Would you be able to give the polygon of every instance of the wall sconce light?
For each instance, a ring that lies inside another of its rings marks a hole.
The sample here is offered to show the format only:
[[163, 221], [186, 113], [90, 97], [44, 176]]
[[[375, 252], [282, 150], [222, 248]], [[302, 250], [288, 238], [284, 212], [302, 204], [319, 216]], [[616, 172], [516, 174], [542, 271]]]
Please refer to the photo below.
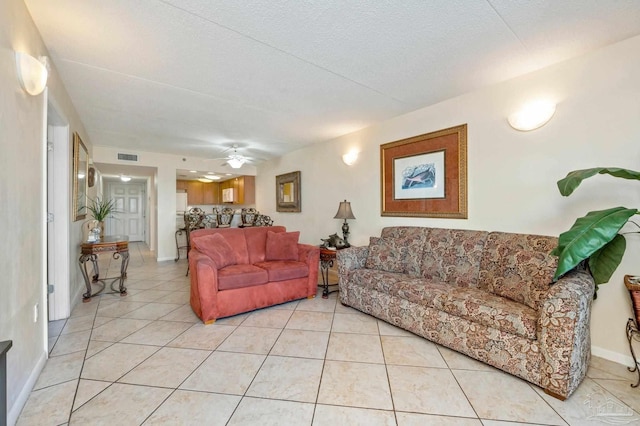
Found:
[[348, 242], [349, 230], [349, 226], [346, 219], [356, 219], [351, 209], [350, 202], [345, 200], [342, 202], [340, 202], [338, 211], [334, 217], [334, 219], [344, 219], [344, 222], [342, 226], [343, 237], [346, 247], [349, 247], [350, 245]]
[[536, 129], [547, 123], [552, 117], [556, 110], [555, 102], [539, 100], [526, 104], [519, 110], [509, 116], [508, 119], [509, 124], [515, 129], [521, 131], [528, 131]]
[[132, 178], [130, 176], [122, 175], [121, 174], [120, 179], [123, 182], [127, 182], [131, 181]]
[[349, 166], [353, 165], [356, 161], [358, 157], [358, 152], [356, 151], [350, 151], [349, 153], [342, 155], [342, 159], [345, 164]]
[[36, 96], [43, 92], [43, 91], [46, 86], [48, 76], [47, 63], [48, 62], [47, 57], [43, 56], [39, 60], [23, 52], [15, 52], [18, 78], [21, 86], [27, 93], [33, 96]]

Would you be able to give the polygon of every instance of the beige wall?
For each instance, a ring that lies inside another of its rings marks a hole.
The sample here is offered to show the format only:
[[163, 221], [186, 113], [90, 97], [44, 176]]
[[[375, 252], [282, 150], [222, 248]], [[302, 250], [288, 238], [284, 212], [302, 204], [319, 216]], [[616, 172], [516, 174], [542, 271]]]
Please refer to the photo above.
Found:
[[[44, 292], [46, 263], [44, 258], [45, 176], [44, 172], [45, 146], [44, 141], [45, 95], [29, 96], [21, 89], [17, 78], [14, 51], [23, 51], [34, 56], [47, 55], [46, 49], [22, 0], [5, 0], [0, 3], [0, 142], [2, 149], [0, 160], [0, 245], [0, 340], [13, 340], [13, 347], [8, 354], [8, 396], [9, 424], [15, 421], [46, 359], [46, 297]], [[50, 71], [48, 96], [70, 123], [70, 132], [78, 131], [91, 153], [92, 146], [79, 120], [54, 67]], [[72, 290], [79, 288], [81, 278], [77, 267], [78, 249], [72, 244], [71, 251]], [[70, 224], [70, 242], [79, 241], [81, 221]], [[40, 315], [36, 323], [33, 318], [34, 304], [39, 304]]]
[[[259, 166], [256, 186], [257, 208], [275, 219], [276, 224], [301, 231], [301, 240], [315, 244], [331, 233], [340, 231], [340, 221], [333, 218], [342, 199], [350, 200], [356, 220], [350, 221], [352, 244], [367, 245], [369, 236], [378, 236], [383, 226], [408, 225], [489, 230], [557, 235], [588, 211], [616, 206], [640, 207], [640, 181], [624, 181], [600, 175], [587, 181], [569, 198], [560, 197], [555, 183], [570, 170], [600, 166], [617, 166], [639, 170], [640, 165], [640, 36], [582, 57], [491, 87], [461, 96], [387, 121], [325, 143], [320, 143]], [[468, 123], [468, 220], [380, 217], [379, 146], [384, 143], [457, 125]], [[621, 280], [625, 273], [640, 273], [640, 239], [634, 234], [628, 236], [627, 256], [609, 285], [602, 286], [593, 308], [592, 339], [595, 354], [620, 361], [629, 360], [624, 330], [631, 306]], [[546, 126], [531, 132], [518, 132], [509, 127], [505, 118], [526, 100], [545, 94], [558, 102], [557, 113]], [[275, 175], [301, 170], [302, 186], [302, 213], [275, 213]], [[341, 156], [353, 148], [361, 151], [357, 162], [349, 168], [341, 160]]]

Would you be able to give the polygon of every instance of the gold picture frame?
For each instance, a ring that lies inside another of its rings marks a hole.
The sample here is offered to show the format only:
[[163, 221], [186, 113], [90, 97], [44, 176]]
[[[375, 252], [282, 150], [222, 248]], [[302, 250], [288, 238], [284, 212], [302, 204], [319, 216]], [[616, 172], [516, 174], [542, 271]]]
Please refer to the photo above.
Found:
[[88, 151], [77, 132], [73, 132], [73, 137], [73, 213], [74, 221], [82, 220], [86, 218], [87, 195], [88, 189]]
[[467, 219], [467, 124], [453, 127], [405, 139], [380, 145], [381, 183], [381, 216], [398, 216]]
[[279, 212], [301, 212], [301, 182], [300, 171], [296, 171], [285, 174], [276, 176], [276, 210]]

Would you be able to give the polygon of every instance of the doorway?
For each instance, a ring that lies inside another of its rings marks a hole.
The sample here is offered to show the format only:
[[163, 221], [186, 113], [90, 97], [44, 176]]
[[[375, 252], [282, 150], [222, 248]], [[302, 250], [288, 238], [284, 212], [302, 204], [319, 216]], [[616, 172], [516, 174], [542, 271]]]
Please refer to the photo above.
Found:
[[139, 241], [145, 241], [145, 233], [146, 225], [145, 218], [146, 182], [141, 182], [133, 181], [126, 183], [115, 180], [106, 182], [106, 189], [105, 193], [108, 194], [108, 198], [115, 201], [117, 213], [105, 221], [105, 231], [107, 235], [127, 235], [130, 242]]
[[47, 156], [46, 167], [46, 192], [47, 206], [46, 257], [47, 261], [45, 294], [47, 295], [48, 321], [68, 318], [70, 314], [70, 257], [69, 234], [69, 212], [70, 162], [69, 123], [52, 103], [46, 100], [46, 136], [45, 140]]

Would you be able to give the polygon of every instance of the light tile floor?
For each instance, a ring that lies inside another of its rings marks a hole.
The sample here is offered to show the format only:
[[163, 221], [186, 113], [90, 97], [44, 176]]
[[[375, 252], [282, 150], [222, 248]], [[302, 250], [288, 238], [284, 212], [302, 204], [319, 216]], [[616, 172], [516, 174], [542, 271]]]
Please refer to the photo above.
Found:
[[[623, 366], [596, 357], [592, 361], [588, 376], [573, 396], [564, 402], [551, 398], [535, 386], [340, 304], [334, 292], [329, 299], [302, 300], [224, 319], [205, 327], [190, 310], [186, 261], [157, 263], [143, 244], [132, 244], [127, 283], [128, 296], [105, 294], [94, 298], [88, 303], [78, 303], [69, 319], [49, 323], [51, 355], [20, 417], [18, 425], [156, 425], [160, 424], [235, 425], [400, 425], [532, 425], [640, 424], [640, 390], [629, 387], [636, 377]], [[107, 257], [101, 260], [101, 270], [117, 270], [118, 265]]]

